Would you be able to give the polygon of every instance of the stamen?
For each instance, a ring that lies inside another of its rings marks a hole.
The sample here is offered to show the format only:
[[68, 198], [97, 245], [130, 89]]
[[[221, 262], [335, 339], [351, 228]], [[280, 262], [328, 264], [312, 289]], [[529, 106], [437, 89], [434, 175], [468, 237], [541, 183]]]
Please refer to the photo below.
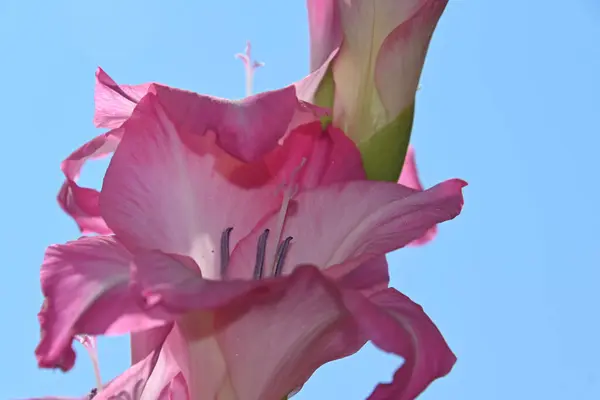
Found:
[[230, 242], [230, 235], [234, 227], [229, 227], [223, 232], [221, 236], [220, 256], [220, 268], [221, 276], [224, 276], [229, 262], [230, 252], [229, 244]]
[[92, 388], [90, 392], [87, 397], [87, 400], [91, 400], [96, 396], [98, 392], [97, 388]]
[[282, 271], [286, 255], [290, 244], [294, 237], [288, 236], [284, 241], [279, 244], [275, 257], [275, 263], [273, 271], [273, 276], [276, 277], [280, 275]]
[[254, 271], [254, 279], [259, 281], [262, 277], [266, 250], [267, 240], [269, 233], [269, 229], [265, 229], [265, 230], [259, 237], [257, 250], [256, 261]]
[[[295, 181], [297, 176], [299, 172], [305, 164], [307, 160], [306, 158], [302, 158], [300, 164], [291, 172], [288, 183], [284, 185], [285, 191], [280, 211], [278, 216], [277, 229], [275, 238], [277, 244], [281, 241], [285, 220], [290, 202], [295, 195], [297, 194], [298, 190], [298, 185]], [[274, 261], [272, 269], [273, 271], [277, 268], [275, 267], [277, 258]]]
[[96, 341], [95, 337], [87, 335], [76, 335], [75, 337], [86, 349], [90, 357], [94, 371], [95, 378], [96, 382], [96, 389], [89, 393], [92, 399], [102, 388], [102, 381], [100, 373], [97, 350]]

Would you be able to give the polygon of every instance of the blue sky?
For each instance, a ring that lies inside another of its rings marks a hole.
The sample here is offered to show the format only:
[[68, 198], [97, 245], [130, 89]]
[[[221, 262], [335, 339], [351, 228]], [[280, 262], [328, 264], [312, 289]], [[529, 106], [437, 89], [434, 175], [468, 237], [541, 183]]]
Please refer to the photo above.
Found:
[[[435, 383], [421, 398], [425, 400], [600, 399], [600, 325], [597, 308], [600, 303], [598, 180], [600, 81], [600, 4], [595, 0], [455, 0], [450, 3], [433, 40], [422, 81], [413, 136], [422, 177], [427, 186], [454, 176], [469, 180], [463, 215], [442, 227], [433, 245], [401, 250], [391, 254], [392, 284], [422, 304], [439, 326], [459, 359], [451, 375]], [[42, 300], [39, 287], [39, 267], [45, 246], [78, 237], [76, 226], [59, 209], [54, 199], [62, 179], [58, 164], [69, 152], [98, 133], [92, 126], [94, 70], [99, 64], [120, 83], [156, 82], [235, 99], [244, 96], [243, 70], [232, 54], [242, 50], [247, 39], [252, 40], [257, 58], [268, 64], [256, 74], [256, 91], [280, 87], [305, 76], [308, 66], [308, 36], [304, 1], [261, 1], [223, 0], [218, 2], [114, 0], [100, 2], [4, 0], [0, 3], [0, 62], [3, 153], [1, 167], [3, 226], [0, 243], [3, 259], [0, 312], [5, 328], [0, 331], [0, 353], [4, 357], [0, 400], [49, 394], [81, 395], [94, 385], [91, 366], [83, 350], [72, 373], [38, 371], [33, 353], [39, 334], [36, 316]], [[378, 381], [389, 379], [399, 360], [368, 346], [355, 356], [327, 365], [318, 371], [297, 399], [363, 400]], [[124, 338], [100, 341], [100, 361], [105, 380], [128, 367], [128, 341]], [[85, 170], [83, 182], [98, 188], [105, 163], [98, 162]]]

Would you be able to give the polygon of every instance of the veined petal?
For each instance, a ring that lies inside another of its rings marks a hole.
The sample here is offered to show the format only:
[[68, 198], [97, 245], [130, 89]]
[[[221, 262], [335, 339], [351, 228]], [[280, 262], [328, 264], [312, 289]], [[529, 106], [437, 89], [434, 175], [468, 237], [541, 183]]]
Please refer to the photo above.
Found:
[[[448, 0], [412, 0], [418, 5], [418, 9], [404, 22], [395, 28], [385, 39], [381, 45], [375, 64], [375, 83], [379, 97], [389, 117], [393, 118], [398, 115], [413, 103], [429, 44], [437, 23], [445, 8]], [[394, 1], [398, 4], [411, 2], [403, 2]]]
[[[226, 153], [215, 142], [214, 135], [203, 135], [203, 131], [190, 132], [175, 125], [154, 94], [148, 94], [140, 103], [131, 117], [123, 126], [125, 133], [120, 145], [113, 157], [106, 173], [101, 194], [101, 211], [108, 225], [129, 248], [154, 249], [169, 253], [193, 257], [202, 270], [203, 277], [212, 278], [219, 276], [218, 258], [222, 232], [229, 227], [234, 228], [230, 235], [232, 245], [249, 231], [264, 214], [279, 206], [275, 186], [267, 184], [270, 177], [264, 166], [256, 165], [250, 167]], [[239, 181], [248, 184], [257, 180], [265, 183], [268, 187], [246, 188], [239, 186]], [[210, 113], [209, 109], [196, 111]]]
[[98, 136], [86, 143], [70, 155], [62, 162], [61, 167], [66, 179], [58, 194], [57, 199], [62, 209], [74, 219], [82, 233], [112, 234], [111, 230], [107, 226], [100, 214], [99, 201], [99, 194], [96, 190], [79, 186], [76, 182], [83, 166], [89, 160], [100, 159], [112, 153], [116, 148], [121, 138], [121, 131], [117, 129]]
[[[288, 273], [297, 265], [308, 264], [328, 268], [325, 273], [332, 277], [339, 278], [371, 259], [402, 247], [420, 237], [435, 224], [452, 219], [460, 213], [463, 204], [462, 189], [467, 183], [454, 178], [421, 192], [394, 183], [362, 181], [339, 183], [302, 192], [295, 197], [289, 208], [281, 237], [293, 237], [285, 258], [283, 273]], [[234, 249], [230, 261], [230, 273], [235, 277], [251, 276], [248, 265], [244, 264], [255, 251], [258, 237], [265, 229], [276, 230], [278, 219], [274, 216], [264, 221]], [[266, 251], [266, 260], [274, 260], [276, 245], [271, 244]]]
[[[366, 341], [359, 332], [351, 316], [341, 305], [339, 291], [314, 268], [305, 266], [298, 269], [290, 276], [282, 279], [260, 281], [266, 290], [252, 292], [242, 298], [212, 312], [201, 311], [188, 314], [177, 322], [178, 337], [170, 338], [173, 354], [178, 355], [178, 361], [193, 399], [208, 399], [219, 398], [253, 400], [279, 400], [304, 383], [318, 367], [325, 363], [355, 353]], [[181, 293], [173, 285], [173, 297]], [[182, 282], [184, 292], [189, 288], [186, 283]]]
[[39, 315], [41, 330], [41, 339], [36, 351], [39, 366], [45, 368], [60, 368], [64, 371], [69, 370], [74, 364], [75, 354], [71, 346], [75, 334], [118, 334], [147, 329], [160, 325], [161, 321], [153, 320], [145, 315], [138, 305], [136, 297], [131, 295], [129, 289], [129, 264], [131, 257], [128, 251], [111, 237], [96, 236], [84, 238], [62, 245], [48, 247], [41, 270], [41, 283], [45, 300]]
[[139, 100], [147, 93], [151, 83], [135, 85], [119, 85], [99, 67], [96, 72], [96, 83], [94, 96], [95, 104], [94, 124], [100, 128], [117, 128], [129, 117]]
[[[409, 145], [404, 162], [404, 163], [398, 183], [405, 186], [412, 188], [419, 191], [423, 191], [423, 187], [420, 181], [417, 169], [414, 149], [412, 145]], [[434, 239], [437, 233], [437, 225], [434, 225], [421, 237], [410, 243], [410, 245], [417, 246], [423, 245]]]
[[377, 346], [384, 351], [399, 355], [404, 358], [404, 363], [397, 371], [392, 382], [379, 384], [369, 398], [369, 400], [413, 400], [423, 392], [431, 382], [449, 373], [456, 361], [456, 357], [449, 348], [443, 337], [435, 325], [424, 312], [422, 308], [394, 289], [390, 288], [373, 295], [368, 299], [351, 292], [345, 292], [344, 304], [354, 313], [354, 317], [366, 336]]

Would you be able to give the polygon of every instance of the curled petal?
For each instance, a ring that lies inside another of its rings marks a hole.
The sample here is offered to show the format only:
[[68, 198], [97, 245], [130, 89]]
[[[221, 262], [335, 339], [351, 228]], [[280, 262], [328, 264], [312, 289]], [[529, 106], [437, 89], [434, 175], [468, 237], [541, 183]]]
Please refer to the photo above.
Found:
[[[417, 169], [414, 149], [412, 145], [409, 145], [399, 180], [399, 184], [406, 186], [419, 191], [423, 191], [423, 187], [420, 181]], [[410, 245], [417, 246], [423, 245], [434, 239], [437, 233], [437, 225], [434, 225], [421, 237], [410, 243]]]
[[392, 382], [379, 384], [369, 398], [371, 400], [386, 400], [390, 399], [405, 400], [413, 400], [424, 391], [431, 382], [449, 373], [456, 361], [456, 357], [449, 348], [443, 337], [435, 325], [424, 312], [422, 308], [394, 289], [390, 288], [375, 294], [368, 299], [350, 292], [346, 292], [345, 305], [354, 313], [356, 320], [366, 336], [378, 347], [383, 350], [404, 357], [404, 363], [397, 371]]
[[75, 220], [81, 232], [85, 234], [91, 233], [106, 234], [112, 234], [111, 230], [107, 227], [100, 213], [99, 202], [99, 194], [96, 190], [79, 186], [76, 182], [83, 166], [87, 161], [105, 157], [115, 150], [121, 138], [121, 131], [115, 130], [100, 135], [86, 143], [70, 155], [62, 162], [61, 167], [66, 179], [58, 195], [57, 199], [62, 209]]
[[[402, 247], [421, 237], [435, 224], [452, 219], [460, 213], [463, 205], [462, 189], [466, 184], [463, 180], [452, 179], [421, 192], [394, 183], [362, 181], [339, 183], [308, 190], [297, 195], [289, 206], [282, 237], [293, 237], [282, 273], [288, 272], [297, 265], [308, 264], [328, 268], [325, 273], [331, 277], [340, 278], [365, 262]], [[258, 238], [265, 228], [275, 232], [278, 222], [277, 216], [273, 216], [262, 223], [234, 249], [230, 261], [231, 277], [251, 276], [250, 267], [246, 261], [255, 251]], [[266, 260], [275, 260], [275, 246], [267, 246]]]
[[162, 323], [148, 318], [139, 307], [135, 296], [131, 295], [129, 289], [129, 264], [131, 257], [127, 250], [112, 238], [98, 236], [84, 238], [62, 245], [48, 247], [41, 270], [41, 283], [45, 300], [39, 315], [41, 330], [41, 339], [36, 351], [39, 366], [43, 368], [59, 368], [65, 371], [71, 369], [75, 360], [75, 354], [71, 346], [74, 336], [78, 334], [121, 334], [133, 331], [149, 329]]
[[118, 128], [131, 114], [136, 105], [148, 91], [151, 83], [135, 85], [119, 85], [99, 67], [96, 72], [96, 83], [94, 96], [95, 104], [94, 124], [100, 128]]

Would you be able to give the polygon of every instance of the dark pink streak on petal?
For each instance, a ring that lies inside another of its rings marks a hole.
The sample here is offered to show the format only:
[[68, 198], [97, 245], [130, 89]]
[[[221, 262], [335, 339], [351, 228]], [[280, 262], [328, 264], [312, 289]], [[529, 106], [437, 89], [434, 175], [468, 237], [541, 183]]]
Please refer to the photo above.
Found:
[[449, 373], [455, 363], [456, 358], [435, 325], [424, 312], [422, 308], [394, 289], [390, 288], [375, 294], [368, 299], [350, 292], [346, 293], [345, 304], [354, 314], [357, 321], [365, 334], [377, 346], [382, 350], [402, 356], [405, 360], [403, 365], [397, 370], [391, 383], [379, 384], [369, 398], [371, 400], [413, 400], [424, 391], [431, 382]]

